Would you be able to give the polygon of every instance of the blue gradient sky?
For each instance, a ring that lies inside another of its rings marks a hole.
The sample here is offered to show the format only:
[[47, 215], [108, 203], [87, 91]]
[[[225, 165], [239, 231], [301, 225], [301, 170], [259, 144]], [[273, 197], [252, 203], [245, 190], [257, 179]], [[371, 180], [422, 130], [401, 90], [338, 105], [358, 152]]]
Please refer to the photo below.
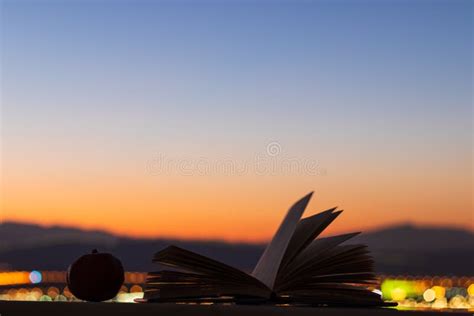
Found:
[[[131, 233], [246, 239], [242, 232], [256, 211], [277, 223], [288, 203], [315, 188], [324, 206], [335, 204], [356, 210], [341, 229], [370, 228], [405, 221], [437, 225], [447, 224], [472, 228], [472, 70], [472, 27], [473, 3], [469, 1], [244, 1], [207, 2], [116, 1], [2, 1], [2, 109], [3, 219], [70, 224], [127, 232], [131, 213], [138, 207], [145, 216], [172, 218], [169, 225], [137, 221]], [[247, 160], [263, 150], [269, 141], [278, 141], [285, 156], [317, 160], [326, 175], [315, 177], [306, 174], [232, 177], [219, 175], [150, 177], [145, 164], [157, 154], [175, 157]], [[182, 211], [191, 205], [200, 214], [213, 217], [224, 199], [249, 200], [228, 210], [242, 231], [227, 235], [227, 226], [217, 219], [205, 228], [175, 224], [196, 215]], [[189, 202], [176, 202], [181, 190], [190, 195]], [[254, 239], [266, 239], [274, 229], [270, 228]], [[108, 224], [103, 219], [114, 214], [118, 221]], [[264, 206], [282, 208], [273, 213]]]

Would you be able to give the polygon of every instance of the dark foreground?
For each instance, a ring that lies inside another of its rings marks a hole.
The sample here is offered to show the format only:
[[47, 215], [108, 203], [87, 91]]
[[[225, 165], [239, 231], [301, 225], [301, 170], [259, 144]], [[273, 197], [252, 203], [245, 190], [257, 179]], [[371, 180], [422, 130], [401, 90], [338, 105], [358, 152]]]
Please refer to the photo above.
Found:
[[[241, 315], [250, 316], [255, 315], [259, 316], [274, 315], [300, 315], [337, 316], [341, 315], [358, 316], [394, 316], [398, 315], [402, 316], [422, 316], [439, 315], [444, 313], [436, 311], [401, 311], [390, 308], [376, 309], [354, 308], [320, 308], [298, 307], [254, 306], [218, 305], [187, 305], [165, 304], [144, 304], [122, 303], [93, 303], [71, 302], [37, 302], [15, 301], [0, 301], [0, 316], [32, 315], [36, 316], [49, 315], [87, 316], [104, 315], [135, 315], [139, 316], [152, 315], [156, 316], [161, 315], [169, 315], [190, 316], [197, 315], [201, 316], [206, 315]], [[454, 312], [454, 315], [466, 315], [473, 316], [472, 312], [462, 311]]]

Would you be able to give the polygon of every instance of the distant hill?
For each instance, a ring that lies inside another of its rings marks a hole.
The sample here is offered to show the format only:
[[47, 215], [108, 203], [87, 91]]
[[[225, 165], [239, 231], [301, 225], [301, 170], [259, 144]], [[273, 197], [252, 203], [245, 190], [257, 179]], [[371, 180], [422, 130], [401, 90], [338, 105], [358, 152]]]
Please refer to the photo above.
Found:
[[407, 224], [389, 227], [363, 234], [356, 238], [358, 241], [369, 244], [372, 250], [382, 250], [388, 247], [390, 249], [434, 251], [443, 250], [469, 250], [474, 251], [474, 233], [466, 230], [451, 228], [425, 227], [419, 227]]
[[[50, 270], [65, 270], [74, 259], [94, 248], [113, 253], [122, 260], [126, 269], [130, 271], [147, 271], [157, 269], [150, 261], [153, 254], [168, 245], [173, 244], [192, 250], [248, 271], [252, 269], [264, 248], [262, 244], [227, 243], [218, 241], [192, 241], [157, 239], [134, 239], [117, 236], [101, 231], [86, 231], [75, 228], [59, 227], [45, 227], [29, 224], [6, 222], [0, 225], [0, 264], [7, 265], [12, 269], [25, 270], [33, 269]], [[375, 258], [377, 271], [381, 273], [396, 274], [427, 275], [474, 275], [474, 232], [449, 228], [431, 228], [400, 225], [362, 234], [349, 243], [365, 243], [369, 246]]]
[[32, 269], [53, 270], [65, 270], [71, 262], [81, 255], [87, 253], [96, 248], [100, 251], [112, 253], [121, 259], [127, 271], [146, 271], [157, 268], [150, 262], [154, 253], [171, 244], [177, 245], [203, 254], [244, 269], [251, 269], [263, 249], [263, 245], [236, 243], [229, 243], [218, 241], [190, 241], [166, 239], [147, 239], [141, 238], [137, 239], [117, 236], [101, 231], [91, 231], [68, 227], [61, 227], [57, 226], [47, 227], [36, 225], [11, 222], [2, 222], [0, 226], [0, 267], [7, 266], [11, 269], [26, 270]]
[[102, 245], [107, 245], [112, 246], [118, 241], [118, 237], [102, 231], [87, 231], [75, 228], [56, 226], [46, 227], [30, 224], [11, 222], [4, 222], [0, 224], [0, 253], [9, 250], [28, 248], [39, 246], [72, 243], [90, 244], [98, 243]]
[[355, 238], [355, 241], [369, 245], [371, 251], [376, 261], [376, 267], [378, 271], [391, 274], [442, 275], [474, 275], [474, 233], [469, 231], [450, 228], [438, 228], [418, 227], [411, 225], [403, 225], [387, 228], [363, 234]]

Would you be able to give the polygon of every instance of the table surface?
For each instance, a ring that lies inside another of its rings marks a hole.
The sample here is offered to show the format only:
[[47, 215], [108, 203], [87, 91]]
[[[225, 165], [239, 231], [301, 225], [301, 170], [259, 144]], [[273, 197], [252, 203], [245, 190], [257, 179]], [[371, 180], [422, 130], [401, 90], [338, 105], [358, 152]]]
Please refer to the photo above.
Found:
[[183, 316], [204, 315], [241, 315], [250, 316], [255, 315], [259, 316], [274, 315], [299, 315], [304, 316], [308, 315], [329, 316], [349, 315], [356, 316], [394, 316], [398, 315], [409, 316], [431, 316], [447, 314], [462, 316], [466, 315], [473, 316], [473, 312], [463, 310], [447, 312], [439, 311], [403, 311], [391, 308], [340, 308], [318, 307], [291, 307], [265, 306], [221, 305], [187, 305], [169, 304], [147, 303], [143, 304], [125, 303], [95, 303], [73, 302], [38, 302], [16, 301], [0, 301], [0, 316], [32, 315], [36, 316], [47, 315], [65, 315], [72, 316], [79, 315], [84, 316], [107, 315], [175, 315]]

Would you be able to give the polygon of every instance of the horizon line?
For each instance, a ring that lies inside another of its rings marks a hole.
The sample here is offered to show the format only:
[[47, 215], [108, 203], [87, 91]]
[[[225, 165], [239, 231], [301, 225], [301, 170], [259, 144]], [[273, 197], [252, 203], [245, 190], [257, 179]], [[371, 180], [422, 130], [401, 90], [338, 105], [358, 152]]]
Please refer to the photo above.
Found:
[[[233, 244], [265, 244], [271, 241], [271, 236], [265, 240], [237, 239], [221, 237], [223, 238], [203, 238], [198, 236], [194, 238], [162, 235], [140, 235], [123, 233], [104, 228], [89, 228], [78, 225], [51, 223], [53, 224], [45, 224], [33, 221], [29, 221], [2, 219], [0, 222], [0, 227], [5, 224], [14, 224], [35, 226], [47, 229], [55, 228], [79, 230], [85, 232], [90, 232], [107, 234], [117, 238], [126, 238], [138, 240], [155, 240], [160, 239], [164, 240], [189, 241], [211, 242]], [[441, 225], [423, 224], [407, 221], [402, 221], [371, 228], [361, 232], [361, 234], [372, 233], [399, 227], [412, 227], [420, 229], [449, 229], [468, 232], [474, 234], [474, 227], [468, 227], [457, 225]], [[341, 232], [330, 234], [331, 235], [337, 235], [347, 233], [350, 231]], [[324, 232], [320, 235], [325, 235]]]

